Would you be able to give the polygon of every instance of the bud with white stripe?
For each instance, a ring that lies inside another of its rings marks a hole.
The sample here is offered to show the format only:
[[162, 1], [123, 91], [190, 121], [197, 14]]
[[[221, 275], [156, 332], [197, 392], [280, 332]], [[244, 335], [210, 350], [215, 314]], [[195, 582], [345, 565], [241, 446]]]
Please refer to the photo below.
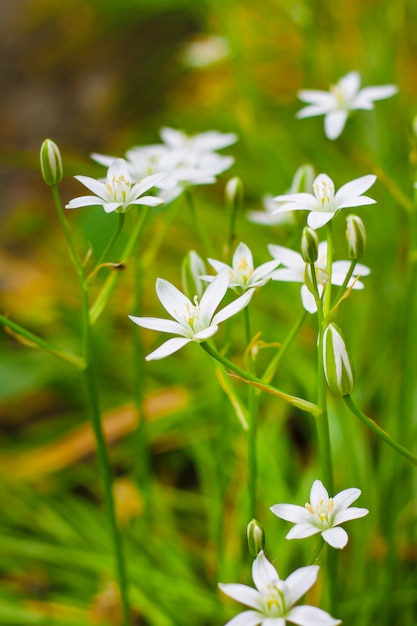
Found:
[[323, 334], [323, 355], [325, 375], [329, 387], [334, 393], [342, 395], [350, 395], [354, 388], [354, 376], [353, 369], [347, 345], [341, 329], [332, 322], [326, 328]]

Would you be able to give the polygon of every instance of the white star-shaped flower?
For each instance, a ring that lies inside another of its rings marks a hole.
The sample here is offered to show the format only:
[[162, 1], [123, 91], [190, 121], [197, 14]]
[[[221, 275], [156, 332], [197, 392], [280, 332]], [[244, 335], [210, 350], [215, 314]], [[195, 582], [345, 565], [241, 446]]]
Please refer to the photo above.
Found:
[[308, 106], [300, 110], [297, 114], [298, 119], [322, 115], [325, 116], [324, 124], [326, 136], [332, 140], [338, 138], [342, 132], [350, 112], [357, 109], [372, 110], [374, 106], [373, 102], [379, 100], [391, 97], [397, 93], [398, 89], [395, 85], [374, 86], [360, 89], [361, 78], [359, 72], [353, 71], [341, 78], [335, 85], [331, 86], [330, 91], [308, 90], [302, 90], [298, 92], [299, 99], [303, 102], [308, 103]]
[[201, 343], [213, 336], [218, 331], [218, 324], [233, 316], [245, 307], [249, 302], [255, 290], [250, 290], [216, 313], [215, 312], [226, 292], [229, 284], [229, 276], [227, 271], [223, 271], [214, 278], [202, 295], [201, 299], [195, 296], [193, 302], [168, 281], [158, 278], [156, 284], [158, 298], [166, 310], [174, 319], [170, 320], [151, 317], [141, 317], [129, 316], [133, 322], [144, 328], [174, 334], [180, 336], [168, 340], [157, 349], [147, 356], [146, 360], [154, 360], [163, 358], [174, 353], [190, 342]]
[[94, 206], [101, 205], [106, 213], [115, 212], [126, 212], [131, 205], [144, 205], [153, 207], [161, 205], [164, 201], [159, 198], [151, 196], [143, 196], [143, 194], [156, 185], [165, 177], [165, 173], [154, 174], [146, 177], [139, 182], [134, 183], [129, 173], [126, 161], [122, 159], [116, 159], [110, 164], [105, 182], [86, 176], [76, 176], [74, 177], [96, 195], [92, 195], [78, 197], [70, 201], [66, 206], [67, 210], [87, 206]]
[[348, 541], [348, 536], [345, 530], [338, 526], [344, 522], [363, 517], [369, 513], [368, 509], [349, 506], [360, 497], [361, 491], [356, 488], [345, 489], [330, 499], [327, 491], [320, 480], [315, 480], [312, 486], [310, 494], [310, 503], [305, 504], [305, 507], [291, 504], [276, 504], [271, 507], [271, 511], [278, 517], [295, 524], [285, 538], [290, 539], [296, 539], [305, 538], [320, 533], [325, 542], [334, 548], [341, 549], [345, 547]]
[[373, 185], [376, 180], [376, 176], [372, 175], [367, 175], [346, 183], [335, 194], [335, 189], [333, 181], [327, 175], [322, 173], [317, 176], [313, 184], [313, 188], [314, 194], [304, 193], [289, 194], [276, 196], [273, 200], [281, 205], [276, 209], [275, 213], [280, 213], [295, 210], [302, 210], [309, 211], [307, 222], [308, 226], [315, 229], [319, 228], [329, 222], [341, 209], [368, 205], [376, 203], [374, 199], [361, 195]]
[[[268, 250], [273, 257], [279, 260], [284, 267], [280, 267], [272, 273], [272, 280], [278, 281], [303, 283], [301, 290], [301, 296], [303, 305], [306, 310], [311, 313], [315, 313], [317, 309], [314, 297], [305, 284], [305, 272], [306, 264], [303, 259], [302, 255], [288, 248], [270, 243]], [[318, 258], [315, 265], [319, 296], [323, 293], [324, 286], [328, 283], [329, 277], [327, 270], [327, 241], [319, 243], [318, 250]], [[332, 265], [331, 279], [332, 285], [341, 286], [344, 281], [351, 264], [350, 261], [341, 260], [339, 261], [334, 261]], [[357, 263], [347, 286], [356, 289], [363, 289], [364, 285], [357, 277], [370, 275], [370, 270], [367, 266]]]
[[[233, 256], [232, 266], [228, 266], [226, 263], [213, 259], [207, 259], [217, 273], [227, 270], [229, 274], [229, 287], [241, 291], [246, 291], [251, 288], [259, 287], [264, 285], [271, 279], [272, 273], [279, 265], [280, 260], [269, 261], [260, 265], [256, 268], [254, 268], [252, 252], [246, 244], [240, 243], [237, 247]], [[200, 277], [210, 282], [214, 280], [214, 276], [206, 275]]]
[[281, 580], [276, 569], [265, 556], [261, 550], [252, 565], [252, 575], [256, 589], [243, 584], [219, 584], [220, 589], [227, 595], [252, 609], [241, 613], [228, 622], [226, 626], [284, 626], [288, 622], [301, 626], [336, 626], [342, 622], [334, 618], [320, 608], [308, 605], [298, 606], [293, 606], [309, 589], [316, 582], [319, 570], [319, 566], [313, 565], [299, 568], [295, 571], [285, 580]]

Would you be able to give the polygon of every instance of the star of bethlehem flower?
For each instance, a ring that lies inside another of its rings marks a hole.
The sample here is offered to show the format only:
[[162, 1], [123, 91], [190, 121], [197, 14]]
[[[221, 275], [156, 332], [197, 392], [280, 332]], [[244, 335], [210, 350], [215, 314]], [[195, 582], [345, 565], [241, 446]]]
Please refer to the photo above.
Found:
[[315, 229], [319, 228], [329, 222], [340, 210], [345, 208], [362, 206], [377, 203], [373, 198], [361, 195], [366, 191], [374, 184], [377, 176], [371, 175], [367, 175], [346, 183], [335, 194], [335, 189], [333, 181], [327, 175], [322, 173], [315, 178], [313, 185], [313, 190], [314, 194], [308, 193], [301, 193], [281, 195], [274, 198], [274, 201], [281, 204], [275, 211], [276, 214], [288, 211], [297, 210], [302, 210], [309, 211], [307, 222], [308, 226]]
[[[216, 177], [232, 166], [234, 162], [233, 157], [221, 155], [215, 151], [237, 142], [237, 136], [233, 133], [221, 133], [217, 131], [209, 131], [192, 136], [188, 136], [184, 132], [166, 127], [161, 129], [160, 134], [164, 143], [145, 146], [137, 146], [127, 150], [125, 158], [131, 178], [139, 178], [164, 171], [167, 175], [159, 181], [160, 196], [166, 202], [171, 201], [180, 195], [187, 187], [195, 185], [212, 184], [216, 182]], [[108, 167], [115, 157], [94, 153], [91, 158]]]
[[151, 317], [141, 317], [129, 316], [133, 322], [144, 328], [179, 335], [179, 337], [171, 338], [147, 356], [146, 360], [154, 360], [163, 358], [174, 353], [190, 342], [201, 343], [213, 336], [217, 331], [220, 323], [231, 317], [247, 306], [253, 294], [254, 288], [248, 291], [216, 313], [214, 313], [226, 293], [229, 283], [229, 276], [226, 270], [217, 275], [204, 292], [200, 300], [196, 295], [193, 302], [168, 281], [158, 278], [156, 284], [156, 289], [159, 300], [168, 313], [175, 319], [169, 320]]
[[[269, 244], [268, 249], [270, 253], [274, 258], [279, 259], [281, 263], [284, 267], [280, 267], [272, 273], [272, 280], [278, 281], [303, 283], [301, 289], [301, 296], [303, 305], [306, 310], [311, 313], [315, 313], [317, 309], [314, 297], [305, 284], [305, 272], [306, 264], [303, 259], [302, 255], [288, 248], [273, 244]], [[328, 282], [330, 277], [327, 271], [327, 241], [319, 243], [318, 250], [318, 258], [315, 264], [319, 295], [322, 295], [324, 287]], [[344, 281], [351, 264], [350, 261], [341, 260], [332, 262], [331, 279], [331, 283], [337, 286], [341, 286]], [[363, 289], [364, 285], [357, 277], [370, 275], [370, 270], [367, 266], [357, 263], [347, 286], [357, 290]]]
[[153, 196], [143, 196], [143, 194], [156, 185], [164, 178], [165, 173], [160, 173], [148, 176], [139, 182], [134, 183], [129, 173], [126, 161], [122, 159], [116, 159], [110, 165], [108, 169], [106, 181], [104, 182], [85, 176], [75, 176], [75, 178], [96, 195], [80, 196], [70, 201], [66, 206], [67, 210], [87, 206], [94, 206], [101, 205], [106, 213], [115, 212], [123, 213], [127, 211], [131, 205], [143, 205], [154, 207], [163, 204], [163, 200]]
[[356, 488], [345, 489], [330, 499], [326, 489], [320, 480], [315, 480], [310, 491], [310, 503], [306, 503], [304, 507], [291, 504], [276, 504], [271, 507], [271, 511], [278, 517], [295, 524], [285, 538], [290, 539], [296, 539], [305, 538], [320, 533], [323, 539], [333, 548], [341, 549], [345, 547], [348, 541], [348, 536], [345, 530], [338, 526], [344, 522], [363, 517], [369, 513], [368, 509], [349, 506], [360, 497], [361, 491]]
[[299, 568], [295, 571], [285, 580], [281, 580], [276, 569], [268, 560], [262, 550], [253, 562], [252, 571], [253, 579], [256, 589], [243, 584], [219, 584], [220, 588], [226, 595], [251, 608], [231, 619], [226, 626], [284, 626], [288, 622], [301, 626], [337, 626], [342, 621], [332, 618], [328, 613], [317, 607], [307, 605], [293, 606], [309, 589], [316, 582], [319, 570], [319, 566], [313, 565]]
[[[244, 243], [240, 243], [234, 253], [231, 267], [220, 261], [213, 259], [207, 259], [210, 264], [218, 274], [227, 269], [229, 276], [229, 287], [239, 292], [265, 285], [271, 279], [272, 273], [278, 266], [280, 262], [279, 260], [269, 261], [254, 269], [253, 256], [248, 246]], [[214, 280], [215, 276], [203, 275], [202, 279], [210, 282]]]
[[296, 115], [298, 119], [324, 115], [324, 127], [327, 138], [334, 140], [340, 136], [351, 111], [360, 109], [371, 110], [375, 107], [372, 102], [391, 97], [397, 93], [398, 89], [396, 85], [389, 85], [370, 87], [360, 89], [361, 78], [358, 72], [354, 71], [349, 73], [338, 81], [335, 85], [331, 86], [329, 92], [316, 90], [302, 90], [298, 92], [299, 99], [303, 102], [308, 103], [308, 106], [300, 110]]

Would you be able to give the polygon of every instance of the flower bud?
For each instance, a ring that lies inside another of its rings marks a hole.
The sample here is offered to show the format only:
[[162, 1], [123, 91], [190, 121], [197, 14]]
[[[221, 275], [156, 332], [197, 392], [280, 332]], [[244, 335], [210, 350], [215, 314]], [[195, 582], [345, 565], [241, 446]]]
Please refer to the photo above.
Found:
[[265, 542], [265, 538], [263, 528], [256, 519], [252, 519], [249, 523], [247, 527], [247, 537], [250, 554], [256, 557], [260, 551], [264, 549]]
[[335, 394], [348, 395], [352, 393], [354, 386], [354, 375], [350, 357], [347, 345], [341, 329], [332, 322], [326, 328], [323, 334], [323, 356], [325, 376], [329, 387]]
[[226, 203], [234, 210], [238, 210], [242, 206], [243, 202], [243, 183], [239, 177], [232, 177], [227, 183], [225, 187], [225, 195]]
[[346, 219], [346, 234], [348, 249], [348, 255], [351, 260], [359, 260], [364, 254], [366, 246], [366, 231], [362, 220], [357, 215], [351, 214]]
[[301, 192], [312, 193], [313, 191], [313, 182], [316, 176], [314, 169], [310, 164], [304, 164], [298, 168], [296, 172], [292, 181], [290, 193], [303, 193]]
[[51, 139], [46, 139], [42, 144], [40, 152], [40, 160], [42, 175], [45, 182], [48, 186], [54, 186], [59, 184], [63, 177], [63, 169], [61, 155], [58, 147]]
[[318, 247], [319, 243], [318, 236], [315, 230], [307, 226], [303, 230], [301, 244], [301, 253], [304, 261], [309, 264], [313, 264], [317, 261], [318, 257]]
[[184, 293], [191, 299], [196, 295], [200, 298], [202, 296], [206, 283], [200, 279], [200, 276], [206, 274], [206, 268], [204, 262], [197, 252], [190, 250], [184, 258], [181, 269], [182, 283]]

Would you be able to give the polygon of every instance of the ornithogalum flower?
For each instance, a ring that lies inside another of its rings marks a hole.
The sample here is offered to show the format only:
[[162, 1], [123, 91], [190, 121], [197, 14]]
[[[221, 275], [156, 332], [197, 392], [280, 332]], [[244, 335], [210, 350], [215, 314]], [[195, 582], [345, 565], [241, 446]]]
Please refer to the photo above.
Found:
[[316, 90], [300, 90], [298, 96], [302, 102], [308, 103], [308, 106], [300, 110], [297, 114], [297, 118], [303, 118], [324, 115], [325, 119], [324, 124], [326, 136], [332, 140], [338, 138], [343, 130], [347, 119], [351, 111], [359, 109], [370, 110], [374, 108], [374, 101], [384, 99], [395, 95], [399, 89], [394, 85], [389, 85], [370, 87], [360, 89], [361, 78], [358, 72], [354, 71], [349, 73], [332, 86], [328, 92]]
[[193, 302], [168, 281], [158, 278], [156, 284], [158, 298], [166, 310], [174, 319], [170, 320], [158, 318], [129, 316], [132, 321], [144, 328], [179, 335], [179, 337], [171, 338], [147, 356], [146, 360], [154, 360], [163, 358], [172, 354], [190, 342], [201, 343], [213, 336], [218, 331], [218, 324], [236, 314], [248, 304], [255, 290], [250, 290], [216, 313], [215, 312], [226, 292], [229, 284], [229, 276], [227, 271], [223, 271], [214, 278], [202, 295], [201, 299], [195, 296]]
[[[282, 266], [275, 270], [272, 274], [272, 280], [278, 281], [303, 283], [301, 290], [301, 296], [303, 305], [306, 310], [311, 313], [315, 313], [317, 309], [314, 297], [305, 284], [305, 274], [306, 264], [302, 255], [288, 248], [273, 244], [268, 245], [269, 253], [281, 262]], [[330, 277], [327, 271], [327, 241], [319, 243], [318, 250], [318, 258], [314, 265], [315, 269], [319, 293], [320, 297], [325, 285], [329, 282]], [[341, 260], [333, 262], [331, 273], [331, 283], [337, 286], [341, 286], [344, 281], [351, 264], [350, 261]], [[370, 275], [370, 270], [367, 266], [357, 263], [353, 273], [348, 283], [348, 287], [358, 290], [364, 288], [364, 284], [357, 277]]]
[[376, 180], [376, 176], [372, 175], [367, 175], [346, 183], [335, 193], [334, 183], [327, 175], [322, 173], [317, 176], [313, 184], [313, 190], [314, 194], [308, 193], [301, 193], [281, 195], [274, 198], [274, 201], [280, 203], [275, 213], [280, 213], [295, 210], [301, 210], [310, 211], [307, 220], [308, 226], [315, 229], [319, 228], [328, 222], [342, 209], [350, 207], [355, 207], [374, 204], [375, 200], [362, 194], [370, 188]]
[[[227, 270], [229, 274], [229, 287], [239, 292], [265, 285], [271, 278], [272, 273], [278, 266], [281, 260], [268, 261], [254, 269], [253, 258], [251, 251], [246, 244], [240, 242], [233, 256], [232, 267], [220, 261], [211, 258], [207, 260], [217, 273]], [[213, 281], [214, 276], [205, 275], [200, 278], [209, 281]]]
[[342, 523], [365, 516], [369, 512], [366, 508], [350, 507], [353, 502], [359, 498], [361, 491], [356, 488], [345, 489], [330, 499], [326, 489], [320, 480], [315, 480], [312, 486], [310, 494], [310, 502], [303, 507], [291, 504], [276, 504], [271, 507], [271, 511], [278, 517], [295, 524], [285, 538], [290, 539], [301, 539], [320, 533], [323, 539], [332, 547], [340, 549], [344, 548], [348, 541], [348, 536], [345, 530], [338, 526]]
[[159, 198], [151, 196], [143, 196], [143, 194], [156, 185], [165, 177], [165, 173], [154, 174], [146, 177], [139, 182], [134, 183], [129, 173], [126, 161], [122, 159], [117, 159], [111, 163], [108, 169], [107, 177], [105, 182], [84, 176], [75, 176], [75, 178], [96, 195], [78, 197], [70, 201], [66, 206], [67, 210], [87, 206], [94, 206], [101, 205], [106, 213], [115, 212], [124, 213], [133, 205], [144, 205], [153, 207], [163, 204], [163, 200]]
[[293, 606], [310, 588], [315, 583], [320, 567], [313, 565], [299, 568], [295, 571], [285, 580], [281, 580], [276, 569], [268, 560], [262, 550], [253, 562], [252, 571], [253, 579], [256, 589], [243, 584], [219, 584], [220, 589], [227, 595], [250, 608], [229, 621], [226, 626], [284, 626], [288, 622], [301, 626], [336, 626], [342, 622], [334, 618], [320, 608], [308, 605], [298, 606]]

